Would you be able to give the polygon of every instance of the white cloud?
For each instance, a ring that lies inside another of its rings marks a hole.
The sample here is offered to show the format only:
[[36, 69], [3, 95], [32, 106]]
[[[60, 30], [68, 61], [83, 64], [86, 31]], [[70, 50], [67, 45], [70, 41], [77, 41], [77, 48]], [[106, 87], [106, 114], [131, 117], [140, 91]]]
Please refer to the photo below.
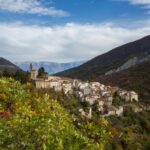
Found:
[[137, 5], [141, 5], [142, 7], [143, 8], [147, 10], [147, 14], [150, 14], [150, 0], [129, 0], [131, 4]]
[[148, 13], [149, 13], [150, 5], [150, 0], [128, 0], [131, 4], [136, 5], [141, 5], [142, 7], [143, 8], [148, 9]]
[[150, 0], [128, 0], [130, 3], [135, 4], [145, 5], [150, 4]]
[[35, 0], [0, 0], [0, 9], [3, 10], [16, 13], [21, 13], [34, 14], [41, 15], [54, 16], [52, 17], [59, 16], [68, 16], [69, 14], [68, 12], [54, 8], [55, 7], [48, 7], [41, 5], [43, 4], [39, 2], [41, 1]]
[[145, 9], [147, 9], [147, 13], [150, 14], [150, 0], [116, 0], [114, 1], [128, 2], [133, 5], [138, 5]]
[[142, 5], [146, 5], [150, 4], [150, 0], [112, 0], [114, 1], [127, 2], [132, 3], [130, 4]]
[[108, 51], [115, 47], [123, 44], [137, 39], [150, 34], [150, 22], [144, 27], [139, 27], [132, 29], [125, 28], [116, 26], [112, 24], [107, 23], [101, 24], [80, 24], [68, 23], [62, 26], [53, 26], [46, 27], [34, 26], [30, 26], [22, 24], [4, 24], [0, 24], [0, 52], [1, 56], [14, 61], [24, 61], [31, 60], [38, 61], [42, 60], [49, 61], [63, 62], [83, 60], [91, 59], [91, 58], [101, 54]]

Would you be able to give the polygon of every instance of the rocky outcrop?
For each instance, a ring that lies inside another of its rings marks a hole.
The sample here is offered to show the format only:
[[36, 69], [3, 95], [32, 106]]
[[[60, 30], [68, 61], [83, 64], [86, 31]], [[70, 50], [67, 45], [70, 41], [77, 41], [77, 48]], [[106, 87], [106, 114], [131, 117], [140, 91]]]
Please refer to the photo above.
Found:
[[150, 55], [146, 55], [148, 56], [136, 57], [134, 57], [130, 59], [121, 66], [115, 69], [113, 69], [105, 73], [105, 75], [108, 75], [119, 72], [134, 66], [141, 63], [146, 61], [150, 61]]

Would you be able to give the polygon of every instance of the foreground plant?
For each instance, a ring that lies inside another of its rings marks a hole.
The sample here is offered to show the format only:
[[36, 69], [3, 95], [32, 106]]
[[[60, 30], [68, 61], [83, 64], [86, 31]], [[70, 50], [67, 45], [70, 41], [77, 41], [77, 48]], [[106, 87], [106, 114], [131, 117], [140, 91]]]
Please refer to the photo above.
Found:
[[[103, 140], [106, 134], [107, 135], [106, 131], [101, 128], [99, 130], [91, 124], [84, 126], [79, 130], [75, 129], [73, 123], [74, 117], [68, 114], [62, 106], [55, 100], [50, 99], [48, 95], [43, 95], [43, 97], [37, 98], [32, 96], [32, 93], [26, 91], [30, 90], [24, 90], [20, 83], [12, 79], [1, 78], [0, 81], [0, 149], [20, 150], [20, 149], [25, 150], [67, 150], [80, 150], [84, 149], [88, 150], [88, 149], [92, 150], [98, 149], [102, 150], [106, 141]], [[102, 135], [101, 140], [95, 141], [95, 138], [100, 138], [100, 135]], [[85, 131], [89, 131], [86, 135]], [[91, 137], [88, 135], [91, 134]]]

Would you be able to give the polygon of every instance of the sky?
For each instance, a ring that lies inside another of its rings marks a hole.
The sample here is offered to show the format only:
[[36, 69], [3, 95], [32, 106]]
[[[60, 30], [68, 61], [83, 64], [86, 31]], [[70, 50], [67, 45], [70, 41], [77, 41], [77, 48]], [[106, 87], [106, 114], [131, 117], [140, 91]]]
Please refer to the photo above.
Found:
[[0, 0], [0, 56], [10, 60], [19, 62], [26, 61], [39, 61], [62, 62], [66, 62], [88, 60], [96, 56], [104, 53], [116, 47], [143, 37], [150, 34], [150, 0]]

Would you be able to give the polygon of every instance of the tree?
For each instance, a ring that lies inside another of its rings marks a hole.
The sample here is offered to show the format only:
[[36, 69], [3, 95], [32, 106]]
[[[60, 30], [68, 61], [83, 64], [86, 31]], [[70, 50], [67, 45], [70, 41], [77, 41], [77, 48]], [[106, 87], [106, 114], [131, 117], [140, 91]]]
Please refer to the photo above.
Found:
[[11, 77], [13, 73], [11, 73], [7, 70], [5, 69], [3, 72], [2, 76], [7, 77]]
[[22, 70], [18, 70], [14, 73], [13, 77], [15, 77], [13, 78], [19, 81], [24, 84], [25, 83], [29, 81], [30, 80], [30, 76], [29, 72], [23, 72]]
[[[49, 96], [45, 95], [42, 99], [33, 97], [28, 92], [24, 91], [20, 83], [11, 79], [0, 79], [0, 93], [0, 149], [13, 149], [17, 150], [22, 149], [32, 149], [30, 150], [39, 149], [51, 149], [55, 150], [70, 149], [82, 149], [84, 144], [86, 143], [86, 138], [82, 137], [80, 133], [74, 129], [73, 125], [71, 124], [72, 120], [61, 106], [54, 100], [49, 100]], [[6, 106], [9, 102], [10, 104], [9, 110]]]
[[14, 80], [15, 79], [0, 78], [0, 149], [10, 149], [20, 150], [20, 149], [24, 150], [28, 149], [33, 150], [82, 150], [103, 150], [105, 145], [107, 141], [108, 135], [105, 128], [107, 125], [106, 119], [102, 119], [99, 125], [95, 126], [91, 123], [86, 124], [81, 127], [81, 131], [76, 128], [73, 124], [73, 121], [76, 120], [74, 116], [68, 114], [67, 112], [56, 100], [50, 99], [48, 94], [45, 94], [40, 97], [33, 96], [33, 93], [32, 93], [23, 86], [19, 82]]
[[38, 73], [38, 77], [45, 77], [47, 75], [47, 71], [46, 73], [44, 67], [40, 67], [42, 68], [39, 68]]

